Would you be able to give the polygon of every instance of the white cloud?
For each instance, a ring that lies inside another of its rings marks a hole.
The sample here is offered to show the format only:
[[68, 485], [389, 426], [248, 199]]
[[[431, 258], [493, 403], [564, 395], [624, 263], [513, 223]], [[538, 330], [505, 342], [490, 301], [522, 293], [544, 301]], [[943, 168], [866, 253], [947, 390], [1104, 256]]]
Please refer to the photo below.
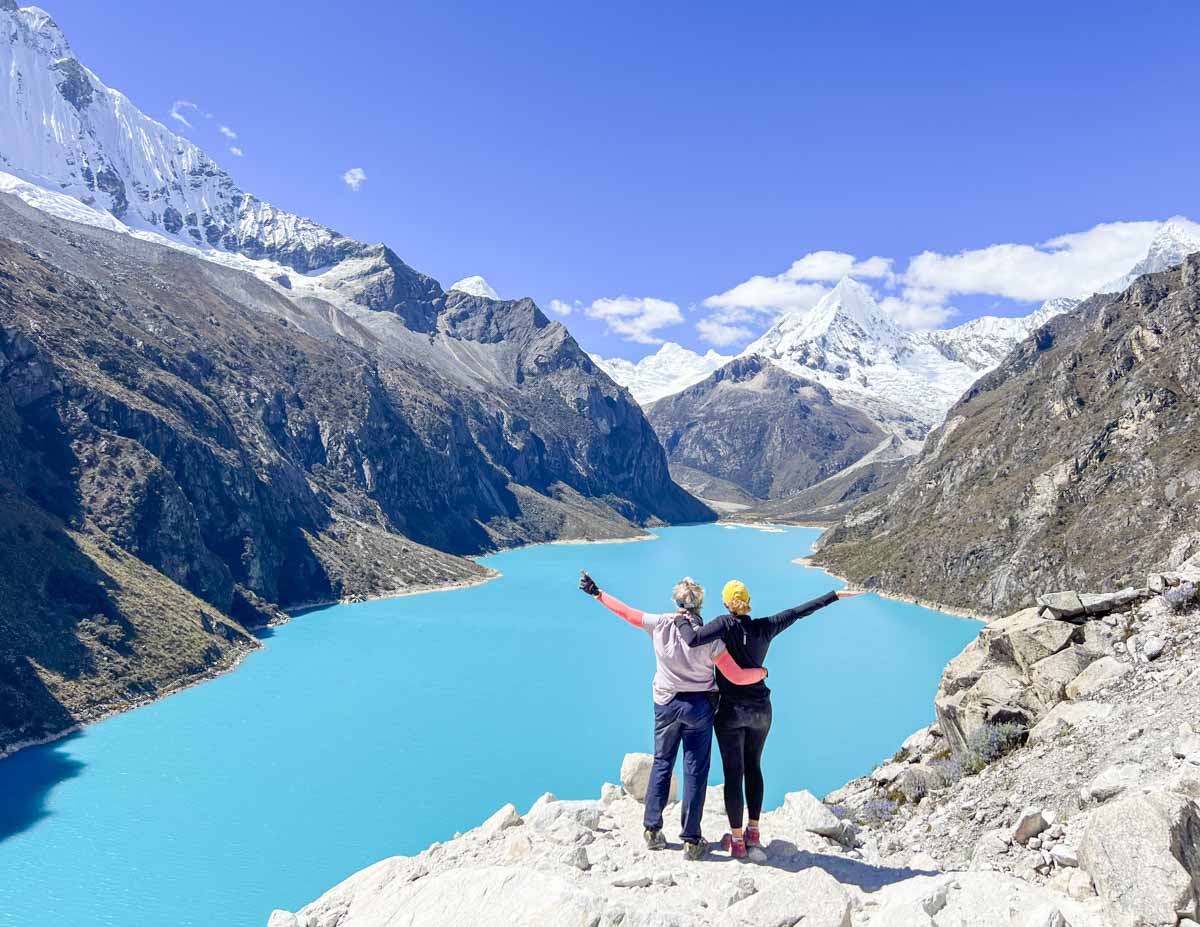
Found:
[[230, 146], [229, 150], [234, 156], [238, 157], [242, 157], [244, 153], [240, 147], [234, 146]]
[[365, 171], [360, 167], [353, 167], [345, 172], [341, 178], [352, 191], [357, 192], [362, 184], [367, 178]]
[[236, 140], [239, 134], [227, 126], [221, 125], [219, 128], [219, 132], [229, 140]]
[[562, 316], [568, 316], [572, 314], [573, 308], [570, 304], [558, 299], [551, 299], [549, 306], [550, 311]]
[[752, 338], [754, 333], [751, 329], [738, 325], [725, 323], [715, 316], [706, 319], [702, 319], [696, 323], [696, 330], [705, 341], [719, 347], [726, 347]]
[[191, 128], [192, 124], [183, 113], [186, 111], [193, 111], [198, 110], [198, 106], [193, 102], [185, 100], [176, 100], [171, 107], [169, 114], [170, 118], [180, 123], [187, 128]]
[[[730, 289], [703, 300], [703, 306], [720, 310], [743, 309], [770, 315], [810, 308], [828, 292], [827, 284], [847, 276], [892, 281], [891, 259], [875, 256], [861, 261], [848, 253], [824, 250], [809, 253], [792, 263], [785, 272], [773, 276], [755, 275]], [[730, 319], [722, 317], [721, 322], [728, 324]]]
[[[590, 318], [604, 321], [609, 332], [615, 333], [626, 340], [644, 344], [662, 344], [663, 339], [654, 334], [658, 329], [683, 322], [683, 316], [678, 304], [661, 299], [622, 296], [597, 299], [589, 305], [581, 307], [581, 311]], [[560, 301], [552, 301], [552, 308]]]
[[1155, 222], [1116, 222], [1098, 225], [1086, 231], [1061, 235], [1039, 245], [1019, 244], [999, 244], [949, 255], [926, 251], [911, 260], [902, 280], [907, 290], [918, 290], [943, 297], [955, 294], [987, 294], [1025, 301], [1043, 300], [1059, 296], [1086, 297], [1113, 279], [1125, 273], [1146, 254], [1151, 239], [1162, 223]]
[[793, 263], [789, 269], [781, 276], [795, 280], [809, 280], [835, 282], [846, 276], [865, 278], [892, 278], [891, 270], [892, 260], [877, 256], [859, 261], [852, 255], [842, 252], [824, 250], [809, 253]]
[[728, 290], [705, 299], [703, 305], [710, 308], [725, 309], [743, 309], [773, 315], [786, 311], [811, 308], [829, 289], [821, 283], [799, 281], [783, 275], [771, 277], [757, 275]]

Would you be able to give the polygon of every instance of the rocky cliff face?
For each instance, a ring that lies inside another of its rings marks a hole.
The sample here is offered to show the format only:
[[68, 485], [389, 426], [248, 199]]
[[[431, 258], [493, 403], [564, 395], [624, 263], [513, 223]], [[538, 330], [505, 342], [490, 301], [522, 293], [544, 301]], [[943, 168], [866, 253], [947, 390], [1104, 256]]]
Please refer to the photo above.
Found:
[[758, 356], [734, 359], [701, 382], [650, 405], [646, 414], [666, 449], [673, 470], [684, 485], [704, 498], [734, 502], [759, 501], [794, 494], [855, 462], [886, 439], [882, 431], [858, 410], [837, 404], [824, 387], [787, 372]]
[[1120, 296], [1095, 296], [1072, 313], [1055, 318], [1019, 346], [1001, 366], [974, 385], [953, 408], [908, 473], [883, 502], [858, 508], [820, 540], [817, 562], [856, 582], [994, 615], [1019, 604], [1026, 591], [1078, 586], [1118, 589], [1152, 565], [1188, 555], [1200, 541], [1200, 430], [1200, 256], [1194, 255], [1172, 270], [1140, 278]]
[[509, 544], [568, 536], [613, 537], [637, 532], [639, 524], [704, 518], [709, 512], [670, 481], [664, 453], [637, 406], [596, 368], [560, 325], [548, 321], [530, 301], [504, 303], [456, 293], [438, 302], [428, 332], [413, 333], [395, 313], [387, 317], [419, 350], [398, 335], [377, 334], [333, 306], [313, 299], [290, 299], [251, 276], [117, 233], [63, 222], [0, 196], [0, 406], [6, 419], [0, 481], [20, 541], [0, 546], [6, 664], [0, 745], [41, 736], [227, 665], [254, 642], [245, 629], [271, 619], [279, 606], [478, 580], [487, 571], [459, 557]]

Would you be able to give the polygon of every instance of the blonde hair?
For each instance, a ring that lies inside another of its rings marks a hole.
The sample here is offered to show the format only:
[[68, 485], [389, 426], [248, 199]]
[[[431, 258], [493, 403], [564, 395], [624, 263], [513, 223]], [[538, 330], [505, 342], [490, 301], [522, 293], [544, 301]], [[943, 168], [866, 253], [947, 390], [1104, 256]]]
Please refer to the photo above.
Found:
[[704, 589], [690, 577], [686, 577], [675, 585], [672, 594], [674, 602], [680, 607], [690, 611], [698, 612], [702, 605], [704, 597]]
[[737, 600], [724, 603], [731, 613], [738, 616], [743, 616], [749, 614], [751, 607], [749, 602]]

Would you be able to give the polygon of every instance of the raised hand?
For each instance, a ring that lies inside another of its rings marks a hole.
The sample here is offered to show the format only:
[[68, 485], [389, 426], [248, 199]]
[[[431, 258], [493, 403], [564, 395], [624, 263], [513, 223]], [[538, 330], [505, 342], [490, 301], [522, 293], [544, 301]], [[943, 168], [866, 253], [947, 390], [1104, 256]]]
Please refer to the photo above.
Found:
[[856, 591], [845, 589], [836, 591], [836, 595], [839, 600], [859, 596], [865, 594], [865, 591], [860, 590]]
[[579, 589], [592, 597], [599, 597], [600, 593], [600, 589], [587, 572], [581, 570], [581, 578], [579, 582]]

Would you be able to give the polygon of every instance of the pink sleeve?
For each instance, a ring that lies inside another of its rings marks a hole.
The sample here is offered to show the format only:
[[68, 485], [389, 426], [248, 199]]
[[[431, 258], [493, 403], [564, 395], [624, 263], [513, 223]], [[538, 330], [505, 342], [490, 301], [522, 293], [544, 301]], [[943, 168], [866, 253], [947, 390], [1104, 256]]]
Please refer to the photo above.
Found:
[[717, 668], [725, 678], [736, 685], [747, 685], [760, 682], [765, 678], [765, 671], [761, 668], [743, 669], [725, 650], [716, 661]]
[[642, 611], [630, 607], [606, 592], [601, 591], [598, 599], [604, 606], [635, 627], [642, 628], [644, 615]]

